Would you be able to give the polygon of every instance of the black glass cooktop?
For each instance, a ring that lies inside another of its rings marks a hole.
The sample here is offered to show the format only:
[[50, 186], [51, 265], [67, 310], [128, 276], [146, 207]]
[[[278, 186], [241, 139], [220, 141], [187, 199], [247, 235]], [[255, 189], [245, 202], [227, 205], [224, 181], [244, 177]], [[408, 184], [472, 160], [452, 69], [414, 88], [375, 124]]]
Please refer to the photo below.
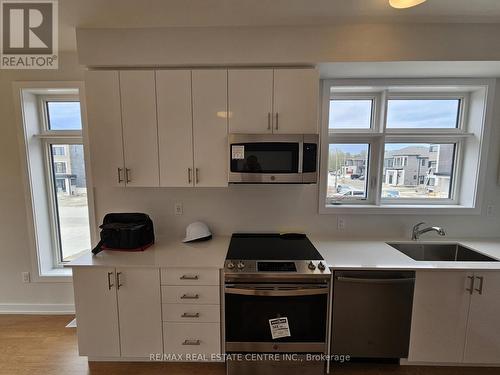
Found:
[[268, 233], [264, 234], [252, 233], [236, 233], [232, 235], [226, 259], [257, 260], [323, 260], [323, 258], [307, 237], [305, 234], [280, 234]]

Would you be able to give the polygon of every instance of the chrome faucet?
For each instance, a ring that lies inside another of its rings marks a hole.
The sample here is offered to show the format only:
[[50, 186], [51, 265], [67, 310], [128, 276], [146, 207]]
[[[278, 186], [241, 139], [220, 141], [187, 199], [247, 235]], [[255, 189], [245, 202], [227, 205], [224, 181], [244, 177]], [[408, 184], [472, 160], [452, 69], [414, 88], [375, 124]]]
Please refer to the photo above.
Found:
[[426, 223], [425, 222], [421, 222], [413, 226], [412, 233], [412, 240], [418, 240], [422, 234], [433, 231], [437, 232], [440, 236], [445, 236], [445, 232], [443, 228], [435, 226], [422, 229], [420, 229], [421, 224], [422, 225]]

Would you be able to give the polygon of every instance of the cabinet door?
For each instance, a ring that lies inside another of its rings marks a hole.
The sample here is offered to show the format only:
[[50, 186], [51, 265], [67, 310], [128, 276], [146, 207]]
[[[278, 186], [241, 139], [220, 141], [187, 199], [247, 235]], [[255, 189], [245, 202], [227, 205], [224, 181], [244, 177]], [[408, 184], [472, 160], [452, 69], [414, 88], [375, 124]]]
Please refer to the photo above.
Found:
[[115, 273], [113, 268], [93, 267], [76, 267], [72, 269], [77, 326], [77, 330], [79, 354], [83, 356], [112, 357], [120, 357], [119, 330], [116, 291]]
[[156, 72], [156, 83], [158, 118], [159, 153], [160, 173], [160, 186], [171, 187], [178, 187], [193, 186], [193, 163], [191, 85], [191, 70], [163, 70]]
[[229, 117], [229, 133], [271, 133], [273, 89], [273, 70], [269, 69], [237, 69], [228, 71], [228, 104], [230, 116]]
[[316, 69], [276, 69], [274, 72], [274, 105], [273, 128], [273, 133], [280, 133], [291, 134], [295, 133], [314, 134], [318, 133], [318, 126], [317, 122], [318, 112], [319, 82], [319, 77]]
[[457, 363], [462, 361], [467, 318], [470, 299], [470, 294], [466, 290], [471, 274], [461, 271], [417, 271], [414, 295], [410, 344], [409, 361], [442, 362]]
[[127, 185], [133, 187], [152, 187], [159, 186], [158, 147], [155, 84], [154, 71], [120, 71], [120, 90], [121, 94], [124, 154], [125, 165], [127, 170]]
[[85, 71], [85, 88], [90, 152], [93, 180], [94, 185], [99, 187], [124, 186], [124, 164], [122, 130], [119, 76], [118, 71]]
[[227, 175], [228, 164], [227, 137], [228, 130], [227, 111], [227, 70], [192, 70], [193, 122], [193, 137], [195, 177], [195, 186], [204, 187], [214, 187], [227, 186], [228, 182]]
[[[500, 363], [500, 272], [496, 271], [475, 272], [475, 290], [471, 297], [471, 301], [469, 313], [464, 358], [464, 363]], [[479, 292], [481, 289], [481, 278], [483, 278], [481, 295]]]
[[124, 268], [122, 269], [117, 269], [117, 288], [120, 329], [120, 344], [122, 357], [149, 357], [149, 353], [162, 353], [162, 341], [161, 293], [160, 288], [160, 276], [159, 269], [149, 268]]

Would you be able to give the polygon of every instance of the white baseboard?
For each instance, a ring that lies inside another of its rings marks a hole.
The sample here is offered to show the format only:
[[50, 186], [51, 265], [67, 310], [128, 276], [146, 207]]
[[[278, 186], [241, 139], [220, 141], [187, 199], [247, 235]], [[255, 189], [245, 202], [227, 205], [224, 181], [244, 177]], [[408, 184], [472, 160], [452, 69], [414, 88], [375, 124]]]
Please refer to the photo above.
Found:
[[75, 309], [74, 304], [0, 304], [0, 314], [21, 314], [44, 315], [58, 315], [75, 314]]

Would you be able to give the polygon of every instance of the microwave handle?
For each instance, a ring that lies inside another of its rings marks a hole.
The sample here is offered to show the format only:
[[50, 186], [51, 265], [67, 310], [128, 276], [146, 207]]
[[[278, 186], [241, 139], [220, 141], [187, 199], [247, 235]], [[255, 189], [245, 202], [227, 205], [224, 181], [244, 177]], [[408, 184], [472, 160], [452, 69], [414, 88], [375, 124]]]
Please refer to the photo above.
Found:
[[245, 295], [250, 296], [270, 296], [274, 297], [287, 296], [304, 296], [317, 295], [328, 294], [329, 292], [328, 288], [303, 288], [280, 290], [266, 290], [246, 288], [239, 288], [231, 286], [225, 286], [225, 294]]
[[298, 163], [298, 173], [303, 173], [303, 169], [304, 151], [304, 143], [305, 142], [301, 141], [299, 143]]

